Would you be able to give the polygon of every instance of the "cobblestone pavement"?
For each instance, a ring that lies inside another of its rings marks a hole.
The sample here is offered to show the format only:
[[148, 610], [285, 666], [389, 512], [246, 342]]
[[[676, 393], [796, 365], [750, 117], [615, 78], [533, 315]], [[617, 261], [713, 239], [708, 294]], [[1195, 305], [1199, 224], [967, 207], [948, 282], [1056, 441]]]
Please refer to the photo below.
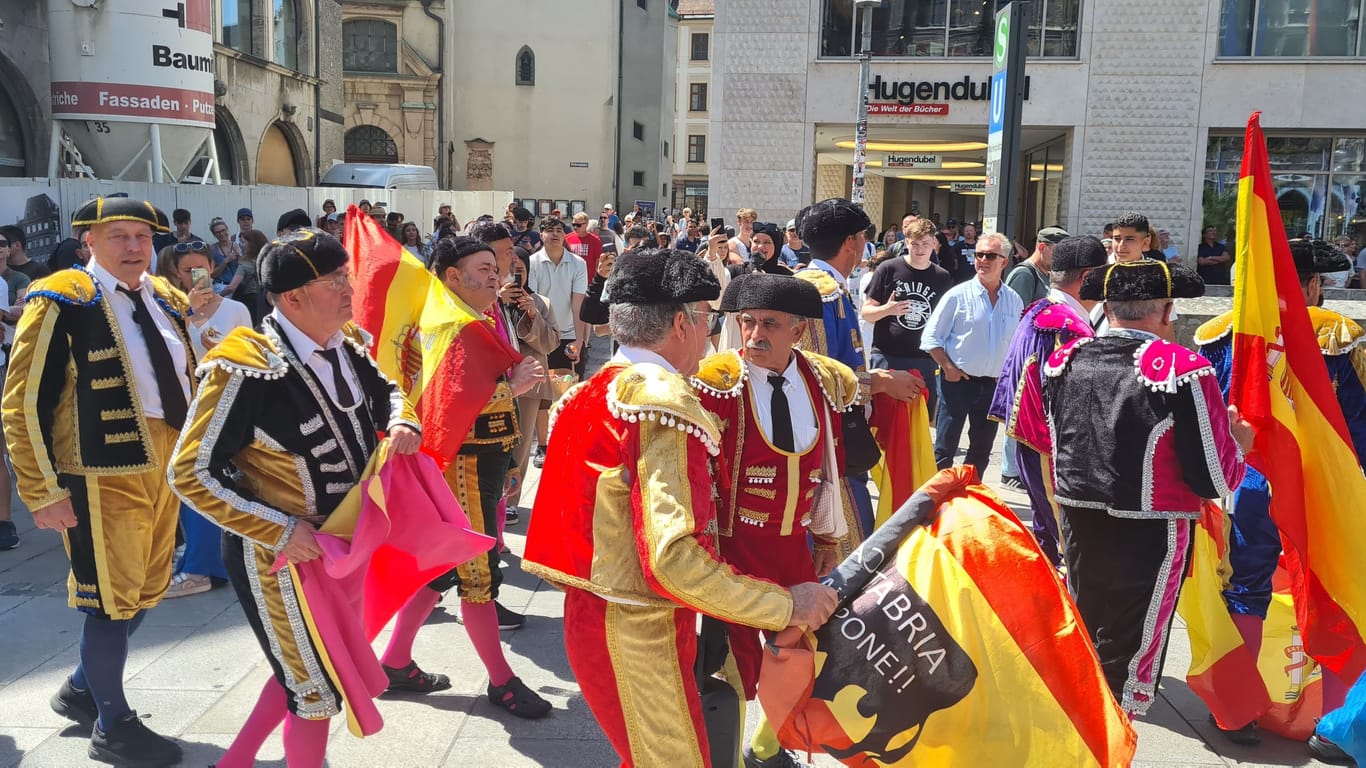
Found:
[[[526, 522], [507, 531], [512, 551], [501, 599], [508, 607], [528, 614], [525, 628], [502, 634], [515, 672], [554, 704], [554, 714], [543, 721], [520, 721], [492, 707], [484, 694], [487, 681], [461, 625], [454, 622], [458, 606], [452, 592], [417, 638], [415, 657], [424, 668], [452, 676], [453, 689], [426, 697], [386, 697], [379, 705], [387, 723], [382, 733], [362, 741], [346, 733], [344, 718], [335, 719], [328, 764], [336, 768], [412, 768], [448, 766], [592, 768], [615, 765], [613, 753], [584, 704], [563, 654], [560, 593], [518, 569]], [[154, 730], [179, 738], [186, 747], [186, 766], [207, 766], [220, 755], [248, 714], [269, 672], [230, 589], [221, 587], [204, 594], [167, 601], [151, 613], [135, 638], [126, 673], [129, 700]], [[89, 736], [50, 711], [47, 701], [75, 662], [80, 616], [65, 605], [67, 561], [55, 533], [34, 531], [28, 512], [16, 504], [15, 518], [24, 539], [20, 548], [0, 554], [0, 768], [16, 765], [67, 768], [89, 764], [84, 754]], [[1271, 736], [1257, 749], [1237, 747], [1213, 731], [1203, 706], [1182, 681], [1190, 656], [1183, 624], [1173, 631], [1161, 699], [1139, 725], [1139, 766], [1315, 766], [1302, 745]], [[282, 746], [278, 732], [261, 752], [261, 765], [284, 766]], [[1025, 513], [1023, 496], [1006, 490], [1001, 496]], [[988, 484], [999, 480], [998, 468], [988, 471]], [[816, 758], [822, 768], [837, 765], [827, 757]], [[534, 472], [528, 482], [528, 499], [536, 487]]]

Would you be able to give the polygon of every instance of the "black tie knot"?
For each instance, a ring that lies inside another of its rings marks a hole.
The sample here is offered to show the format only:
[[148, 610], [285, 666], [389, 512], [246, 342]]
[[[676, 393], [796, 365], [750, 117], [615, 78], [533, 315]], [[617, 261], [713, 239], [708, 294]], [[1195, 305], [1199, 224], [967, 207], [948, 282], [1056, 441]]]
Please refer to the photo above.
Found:
[[781, 390], [785, 387], [786, 381], [785, 377], [780, 374], [768, 374], [767, 378], [770, 385], [776, 390]]

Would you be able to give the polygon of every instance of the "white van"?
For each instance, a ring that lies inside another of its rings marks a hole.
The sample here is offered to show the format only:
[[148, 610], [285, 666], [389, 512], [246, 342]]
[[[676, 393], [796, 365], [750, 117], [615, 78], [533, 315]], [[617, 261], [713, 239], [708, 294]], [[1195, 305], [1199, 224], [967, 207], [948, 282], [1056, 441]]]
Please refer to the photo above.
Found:
[[339, 163], [328, 170], [321, 180], [319, 185], [325, 187], [401, 189], [414, 189], [435, 190], [439, 188], [435, 170], [428, 166], [401, 164], [362, 163]]

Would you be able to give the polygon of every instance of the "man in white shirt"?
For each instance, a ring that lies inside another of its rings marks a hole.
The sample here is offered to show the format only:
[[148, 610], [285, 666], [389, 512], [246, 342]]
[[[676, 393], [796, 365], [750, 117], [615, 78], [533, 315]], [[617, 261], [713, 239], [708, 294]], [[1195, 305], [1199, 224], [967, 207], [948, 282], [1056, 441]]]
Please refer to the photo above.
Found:
[[[589, 338], [588, 325], [580, 320], [580, 309], [588, 287], [588, 273], [586, 261], [565, 247], [565, 228], [562, 219], [549, 217], [542, 221], [540, 228], [543, 247], [532, 255], [527, 280], [527, 289], [547, 299], [559, 328], [560, 346], [547, 356], [547, 370], [572, 370], [581, 378], [586, 358], [584, 347]], [[549, 400], [543, 400], [536, 421], [537, 451], [532, 463], [539, 468], [543, 464], [547, 442]]]
[[969, 427], [969, 446], [964, 463], [976, 467], [979, 478], [985, 475], [998, 425], [987, 416], [1009, 345], [1024, 308], [1020, 296], [1001, 281], [1011, 247], [1009, 239], [997, 232], [980, 237], [976, 245], [974, 265], [975, 278], [949, 289], [934, 310], [923, 334], [921, 346], [940, 365], [938, 410], [936, 421], [935, 449], [936, 465], [942, 469], [953, 465], [964, 427]]

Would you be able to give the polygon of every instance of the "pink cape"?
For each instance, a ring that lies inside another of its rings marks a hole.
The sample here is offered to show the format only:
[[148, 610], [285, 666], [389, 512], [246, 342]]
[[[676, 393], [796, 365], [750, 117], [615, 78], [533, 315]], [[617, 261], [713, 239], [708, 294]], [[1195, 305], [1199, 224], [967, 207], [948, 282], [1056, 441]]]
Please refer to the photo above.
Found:
[[[370, 644], [399, 609], [432, 579], [492, 548], [497, 540], [474, 531], [432, 458], [424, 454], [396, 455], [378, 450], [361, 482], [329, 518], [316, 537], [324, 554], [316, 560], [294, 565], [311, 634], [331, 678], [345, 699], [349, 729], [359, 737], [378, 732], [384, 723], [373, 700], [385, 690], [389, 682]], [[276, 569], [285, 565], [283, 558], [276, 561]]]

